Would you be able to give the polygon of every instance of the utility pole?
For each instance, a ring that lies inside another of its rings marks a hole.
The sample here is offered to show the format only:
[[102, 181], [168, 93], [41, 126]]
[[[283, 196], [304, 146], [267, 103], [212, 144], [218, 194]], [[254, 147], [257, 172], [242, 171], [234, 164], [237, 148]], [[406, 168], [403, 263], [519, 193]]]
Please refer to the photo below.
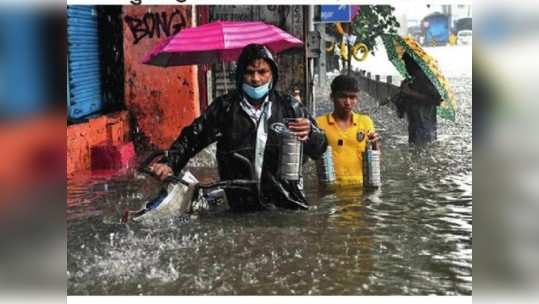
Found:
[[319, 65], [319, 83], [318, 87], [320, 88], [325, 86], [327, 81], [327, 74], [326, 76], [327, 70], [326, 60], [325, 41], [326, 34], [325, 31], [325, 23], [319, 23], [318, 25], [318, 29], [320, 33], [321, 37], [320, 50], [320, 57], [318, 61]]
[[309, 25], [310, 11], [308, 6], [303, 6], [303, 24], [304, 36], [303, 34], [304, 40], [304, 77], [305, 81], [304, 86], [304, 102], [306, 106], [310, 106], [309, 79], [309, 48], [307, 42], [309, 35]]
[[[316, 99], [314, 81], [314, 58], [310, 58], [309, 63], [310, 74], [309, 75], [309, 81], [311, 97], [311, 113], [314, 117], [316, 115], [315, 110], [316, 112]], [[309, 5], [309, 31], [310, 33], [314, 32], [314, 5]]]
[[313, 60], [311, 57], [311, 51], [307, 42], [310, 36], [310, 32], [314, 32], [314, 25], [313, 21], [314, 13], [314, 6], [309, 5], [303, 7], [304, 25], [305, 57], [305, 104], [310, 111], [314, 116], [315, 112], [314, 84], [313, 78], [314, 66]]

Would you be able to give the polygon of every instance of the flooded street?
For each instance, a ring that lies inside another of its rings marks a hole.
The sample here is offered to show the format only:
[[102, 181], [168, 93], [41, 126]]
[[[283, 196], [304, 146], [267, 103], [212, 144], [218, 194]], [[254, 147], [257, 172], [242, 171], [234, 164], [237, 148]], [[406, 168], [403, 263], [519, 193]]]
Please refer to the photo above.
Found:
[[[363, 193], [358, 189], [322, 190], [317, 183], [313, 163], [307, 163], [305, 187], [308, 198], [317, 208], [307, 211], [278, 210], [246, 214], [220, 214], [188, 219], [170, 219], [150, 225], [134, 224], [119, 224], [119, 216], [124, 208], [137, 208], [157, 190], [158, 183], [149, 178], [137, 177], [131, 172], [107, 180], [98, 176], [77, 178], [68, 181], [67, 233], [67, 291], [69, 295], [103, 294], [148, 295], [197, 295], [201, 294], [242, 295], [278, 294], [283, 295], [447, 295], [472, 294], [472, 81], [471, 77], [449, 78], [457, 96], [459, 107], [455, 123], [439, 119], [438, 141], [425, 149], [410, 148], [407, 141], [406, 122], [387, 106], [377, 107], [377, 102], [365, 95], [360, 96], [359, 110], [369, 112], [382, 139], [382, 189]], [[210, 168], [196, 168], [191, 171], [202, 180], [214, 179], [216, 171]], [[331, 111], [332, 105], [322, 95], [317, 105], [317, 114]]]

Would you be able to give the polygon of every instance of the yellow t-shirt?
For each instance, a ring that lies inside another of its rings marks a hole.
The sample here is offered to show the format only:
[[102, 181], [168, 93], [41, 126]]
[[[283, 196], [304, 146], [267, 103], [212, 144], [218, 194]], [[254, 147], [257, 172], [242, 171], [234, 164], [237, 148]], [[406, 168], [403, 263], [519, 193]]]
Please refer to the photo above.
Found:
[[329, 144], [332, 149], [334, 167], [336, 175], [336, 182], [339, 184], [363, 184], [363, 156], [366, 146], [367, 134], [375, 132], [373, 121], [368, 116], [363, 114], [353, 113], [353, 121], [351, 126], [347, 130], [342, 130], [337, 124], [331, 113], [315, 118], [319, 127], [325, 131]]

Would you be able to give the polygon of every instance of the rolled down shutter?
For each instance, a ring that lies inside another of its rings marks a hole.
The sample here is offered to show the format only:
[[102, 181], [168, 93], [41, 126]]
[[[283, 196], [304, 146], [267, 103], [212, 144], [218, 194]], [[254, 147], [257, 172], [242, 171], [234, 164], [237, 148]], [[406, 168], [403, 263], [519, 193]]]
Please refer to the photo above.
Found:
[[0, 10], [0, 119], [9, 117], [18, 118], [34, 113], [40, 112], [46, 108], [48, 98], [47, 91], [47, 80], [43, 76], [47, 74], [46, 65], [42, 57], [45, 44], [40, 26], [44, 23], [40, 15], [30, 8], [22, 7], [8, 10]]
[[95, 6], [81, 5], [67, 7], [68, 40], [68, 73], [69, 77], [68, 100], [68, 118], [73, 119], [78, 119], [101, 111], [103, 105], [102, 100], [99, 49], [98, 41], [97, 14]]

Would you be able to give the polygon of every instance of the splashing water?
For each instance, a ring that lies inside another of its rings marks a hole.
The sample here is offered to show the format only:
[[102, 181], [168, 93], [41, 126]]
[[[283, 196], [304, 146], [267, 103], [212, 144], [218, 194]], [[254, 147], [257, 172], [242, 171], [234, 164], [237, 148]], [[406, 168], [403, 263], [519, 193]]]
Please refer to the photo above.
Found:
[[[158, 189], [158, 183], [135, 175], [125, 175], [106, 181], [95, 178], [68, 181], [67, 237], [68, 243], [68, 294], [121, 294], [170, 295], [211, 294], [394, 295], [451, 295], [472, 293], [472, 221], [471, 78], [452, 78], [452, 82], [461, 103], [455, 123], [439, 120], [439, 140], [425, 149], [408, 147], [405, 120], [399, 120], [392, 109], [385, 107], [371, 114], [383, 143], [382, 167], [383, 185], [379, 191], [362, 193], [359, 189], [338, 189], [335, 193], [318, 190], [313, 163], [308, 162], [305, 172], [307, 198], [318, 208], [308, 211], [279, 210], [247, 214], [218, 214], [186, 220], [170, 219], [155, 222], [151, 225], [119, 224], [118, 216], [124, 208], [137, 208]], [[198, 169], [193, 172], [202, 180], [215, 178], [216, 170]], [[360, 108], [376, 108], [376, 102], [363, 94], [360, 98]], [[319, 113], [331, 111], [331, 103], [319, 103]], [[214, 163], [209, 160], [199, 163]]]

